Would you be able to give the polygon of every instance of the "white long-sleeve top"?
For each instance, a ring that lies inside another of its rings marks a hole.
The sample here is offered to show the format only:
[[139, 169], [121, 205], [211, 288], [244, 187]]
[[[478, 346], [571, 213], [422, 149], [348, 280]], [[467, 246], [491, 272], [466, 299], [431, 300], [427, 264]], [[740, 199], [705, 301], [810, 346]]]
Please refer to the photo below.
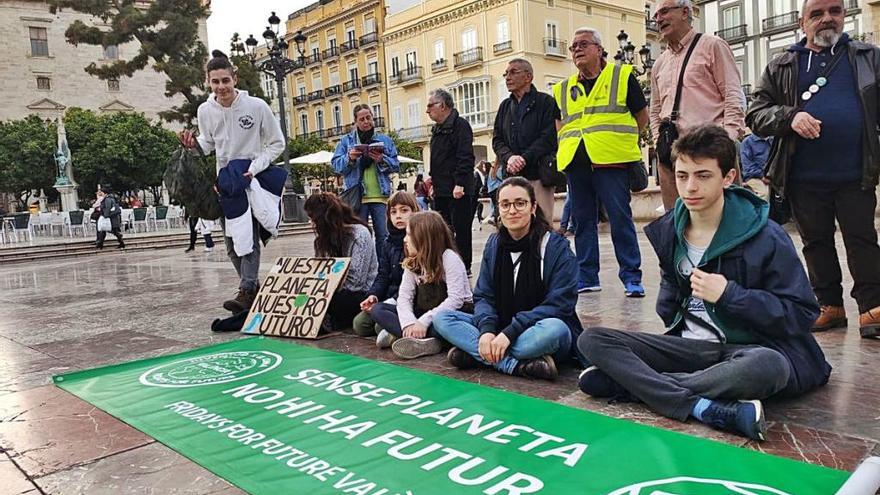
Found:
[[417, 319], [414, 314], [414, 309], [416, 286], [421, 283], [417, 275], [408, 269], [404, 271], [397, 299], [397, 309], [400, 325], [402, 329], [418, 321], [426, 327], [430, 327], [434, 316], [438, 311], [446, 309], [453, 310], [458, 310], [467, 302], [473, 302], [473, 295], [467, 275], [467, 271], [463, 262], [459, 255], [451, 249], [447, 249], [442, 256], [444, 275], [447, 291], [447, 298], [437, 307], [427, 311]]
[[268, 105], [262, 99], [249, 96], [248, 91], [238, 90], [231, 107], [224, 107], [216, 101], [216, 95], [211, 95], [206, 102], [199, 106], [197, 113], [199, 130], [198, 142], [205, 154], [216, 151], [217, 160], [216, 168], [218, 172], [232, 159], [248, 159], [252, 160], [248, 171], [255, 175], [264, 170], [282, 153], [285, 144], [281, 128]]

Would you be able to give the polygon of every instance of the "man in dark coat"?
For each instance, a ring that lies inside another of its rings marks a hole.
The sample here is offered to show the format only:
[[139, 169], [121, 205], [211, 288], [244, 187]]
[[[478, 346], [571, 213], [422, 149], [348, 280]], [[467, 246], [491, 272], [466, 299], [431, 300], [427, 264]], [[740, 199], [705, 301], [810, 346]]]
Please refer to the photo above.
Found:
[[863, 338], [880, 338], [880, 251], [875, 224], [876, 188], [880, 174], [880, 141], [877, 130], [880, 120], [880, 47], [850, 39], [843, 31], [847, 13], [842, 0], [807, 0], [801, 13], [800, 25], [806, 36], [768, 64], [758, 85], [746, 117], [748, 126], [758, 135], [775, 137], [766, 173], [774, 192], [788, 200], [793, 218], [804, 243], [803, 252], [813, 289], [821, 305], [821, 314], [813, 326], [815, 332], [848, 325], [843, 303], [842, 274], [835, 244], [835, 222], [839, 224], [847, 254], [847, 263], [854, 282], [851, 294], [858, 304], [860, 333]]
[[441, 89], [436, 89], [430, 93], [427, 106], [427, 114], [435, 123], [430, 144], [430, 173], [433, 184], [434, 209], [441, 214], [454, 233], [457, 247], [469, 274], [471, 270], [472, 256], [472, 241], [473, 197], [478, 193], [474, 189], [473, 170], [475, 163], [475, 156], [473, 150], [473, 134], [470, 124], [460, 116], [455, 108], [451, 94]]
[[505, 176], [519, 175], [529, 180], [535, 190], [537, 202], [548, 224], [553, 225], [555, 194], [554, 188], [543, 184], [540, 180], [539, 167], [550, 167], [557, 150], [556, 120], [560, 118], [559, 108], [552, 96], [538, 91], [533, 83], [533, 68], [526, 59], [517, 58], [510, 61], [504, 75], [507, 88], [510, 92], [510, 97], [501, 102], [495, 119], [492, 146]]
[[[118, 244], [117, 249], [122, 249], [126, 246], [123, 241], [123, 236], [121, 232], [121, 217], [122, 209], [118, 199], [105, 188], [99, 191], [98, 195], [100, 200], [101, 216], [105, 218], [109, 218], [111, 222], [111, 233], [117, 238]], [[106, 235], [106, 231], [99, 231], [97, 235], [97, 241], [96, 245], [97, 249], [103, 249], [103, 245]]]
[[690, 416], [712, 427], [735, 432], [756, 440], [764, 440], [766, 428], [761, 400], [773, 396], [798, 396], [826, 383], [831, 370], [809, 329], [820, 311], [791, 239], [780, 226], [768, 218], [768, 204], [747, 190], [734, 186], [736, 158], [735, 143], [721, 127], [711, 123], [693, 128], [675, 142], [673, 150], [675, 181], [681, 198], [673, 209], [644, 229], [659, 258], [662, 275], [656, 310], [669, 331], [664, 335], [596, 328], [582, 332], [577, 347], [591, 365], [580, 375], [579, 388], [593, 397], [631, 397], [642, 401], [659, 413], [684, 422]]

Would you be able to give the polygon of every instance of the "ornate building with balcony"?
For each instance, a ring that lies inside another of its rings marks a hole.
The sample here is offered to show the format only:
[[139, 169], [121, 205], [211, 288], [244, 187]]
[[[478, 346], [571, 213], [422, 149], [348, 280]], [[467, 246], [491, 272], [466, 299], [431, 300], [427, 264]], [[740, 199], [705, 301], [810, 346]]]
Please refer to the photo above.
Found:
[[[384, 28], [385, 16], [384, 2], [379, 0], [321, 0], [287, 16], [285, 38], [290, 46], [288, 57], [298, 60], [298, 68], [288, 76], [286, 84], [292, 97], [287, 100], [290, 132], [291, 136], [311, 135], [333, 142], [352, 129], [354, 106], [363, 103], [371, 106], [378, 127], [384, 126], [387, 109], [387, 94], [385, 90], [385, 58], [380, 36]], [[306, 38], [303, 49], [305, 55], [300, 59], [293, 39], [300, 30]]]
[[388, 128], [424, 147], [423, 158], [426, 171], [431, 166], [429, 145], [433, 123], [426, 114], [428, 92], [441, 87], [452, 94], [459, 114], [469, 121], [474, 131], [474, 149], [477, 160], [494, 160], [491, 142], [495, 114], [500, 102], [509, 96], [502, 74], [512, 58], [528, 59], [535, 70], [534, 85], [541, 91], [550, 92], [553, 84], [577, 71], [570, 60], [568, 48], [574, 29], [588, 25], [600, 30], [606, 50], [613, 52], [617, 46], [616, 36], [622, 28], [639, 44], [645, 43], [644, 1], [622, 0], [613, 2], [586, 0], [422, 0], [396, 11], [389, 10], [381, 40], [385, 48], [389, 110]]
[[[730, 45], [741, 73], [744, 93], [748, 96], [763, 72], [769, 60], [782, 53], [792, 44], [801, 40], [804, 34], [799, 28], [798, 21], [802, 0], [698, 0], [694, 2], [701, 13], [694, 21], [695, 29], [705, 33], [712, 33], [726, 40]], [[861, 4], [864, 0], [843, 0], [847, 12], [844, 30], [854, 37], [861, 37], [871, 31], [870, 24], [863, 19]]]

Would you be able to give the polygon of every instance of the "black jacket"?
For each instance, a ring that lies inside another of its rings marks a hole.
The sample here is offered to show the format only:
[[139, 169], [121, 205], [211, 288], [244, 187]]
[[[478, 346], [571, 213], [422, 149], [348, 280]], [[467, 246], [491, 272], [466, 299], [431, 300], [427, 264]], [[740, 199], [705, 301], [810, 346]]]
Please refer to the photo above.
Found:
[[[796, 51], [787, 51], [770, 61], [753, 95], [753, 99], [746, 116], [746, 123], [753, 132], [760, 136], [772, 136], [776, 138], [771, 148], [770, 158], [765, 168], [765, 173], [778, 193], [784, 194], [798, 135], [791, 129], [791, 123], [798, 110], [798, 61]], [[880, 48], [853, 39], [847, 45], [847, 53], [854, 72], [864, 117], [863, 161], [861, 187], [867, 190], [873, 189], [878, 183], [880, 172], [880, 142], [878, 136], [880, 93]]]
[[454, 186], [463, 186], [467, 196], [472, 196], [476, 193], [473, 186], [473, 169], [475, 165], [475, 157], [473, 149], [473, 133], [470, 125], [465, 119], [460, 117], [457, 110], [453, 109], [450, 115], [443, 123], [435, 125], [432, 132], [430, 158], [431, 176], [435, 197], [452, 197]]
[[403, 274], [402, 262], [404, 257], [403, 238], [405, 231], [396, 234], [391, 233], [395, 230], [389, 221], [388, 223], [389, 235], [383, 242], [382, 248], [378, 251], [378, 273], [368, 294], [375, 295], [380, 302], [390, 298], [397, 298]]
[[101, 203], [101, 212], [102, 216], [111, 220], [111, 227], [115, 230], [119, 230], [121, 223], [121, 213], [122, 215], [121, 207], [118, 200], [114, 194], [107, 194]]
[[545, 164], [554, 159], [558, 145], [555, 124], [558, 112], [556, 103], [553, 97], [545, 93], [539, 92], [533, 84], [525, 98], [530, 98], [520, 120], [516, 115], [513, 97], [506, 98], [499, 107], [495, 120], [492, 147], [502, 166], [506, 166], [508, 159], [514, 155], [521, 155], [526, 161], [526, 167], [518, 174], [530, 180], [539, 180], [538, 164]]

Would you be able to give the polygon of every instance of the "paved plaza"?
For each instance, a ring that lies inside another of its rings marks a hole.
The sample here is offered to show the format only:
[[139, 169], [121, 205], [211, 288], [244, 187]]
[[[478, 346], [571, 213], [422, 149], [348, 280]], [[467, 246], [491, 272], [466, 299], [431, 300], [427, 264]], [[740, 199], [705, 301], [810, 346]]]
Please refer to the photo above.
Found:
[[[0, 265], [0, 449], [0, 494], [239, 494], [240, 490], [149, 437], [51, 384], [52, 375], [170, 353], [239, 338], [240, 334], [214, 334], [208, 329], [213, 318], [225, 316], [220, 304], [234, 294], [238, 279], [222, 248], [203, 255], [200, 245], [195, 253], [184, 254], [181, 249], [106, 253], [89, 259]], [[413, 361], [400, 361], [389, 351], [379, 351], [372, 340], [344, 334], [298, 343], [357, 355], [524, 394], [608, 415], [839, 469], [852, 470], [866, 455], [880, 455], [880, 342], [859, 339], [855, 302], [846, 300], [850, 329], [827, 332], [817, 336], [834, 370], [828, 386], [797, 400], [766, 402], [769, 431], [768, 440], [760, 444], [713, 430], [695, 422], [680, 423], [659, 417], [638, 404], [614, 404], [586, 397], [576, 389], [577, 370], [569, 366], [562, 367], [560, 379], [551, 383], [504, 376], [490, 370], [456, 371], [440, 355]], [[609, 233], [601, 234], [603, 292], [579, 296], [578, 312], [584, 326], [604, 326], [658, 333], [663, 329], [653, 309], [659, 281], [658, 263], [644, 235], [640, 234], [646, 299], [626, 299], [619, 281]], [[313, 252], [311, 235], [288, 236], [271, 243], [263, 253], [264, 269], [277, 256], [304, 256]], [[486, 228], [475, 233], [475, 261], [490, 231]], [[851, 279], [846, 275], [845, 292], [851, 289]], [[846, 256], [839, 241], [839, 255]]]

